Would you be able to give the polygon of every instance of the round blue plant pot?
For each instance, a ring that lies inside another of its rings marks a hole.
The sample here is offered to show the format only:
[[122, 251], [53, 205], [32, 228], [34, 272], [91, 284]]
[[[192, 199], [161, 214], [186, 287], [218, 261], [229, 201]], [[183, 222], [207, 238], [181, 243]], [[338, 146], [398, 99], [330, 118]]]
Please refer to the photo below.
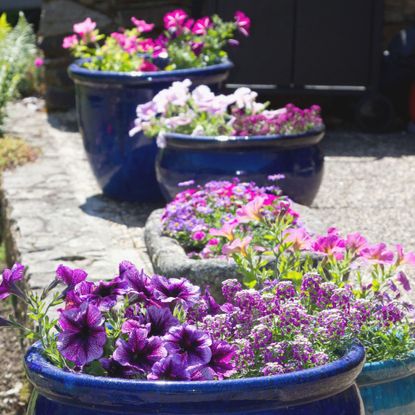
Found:
[[190, 79], [194, 85], [202, 84], [215, 85], [226, 79], [233, 64], [229, 61], [203, 68], [170, 71], [125, 73], [90, 70], [81, 67], [82, 61], [77, 61], [68, 68], [70, 77], [75, 81], [77, 115], [79, 126], [88, 158], [93, 171], [104, 194], [112, 198], [123, 201], [144, 202], [157, 201], [162, 199], [155, 175], [154, 164], [157, 151], [155, 140], [139, 134], [129, 138], [129, 132], [134, 125], [137, 105], [148, 102], [161, 90], [170, 86], [172, 82]]
[[253, 181], [259, 185], [269, 185], [268, 176], [275, 174], [284, 174], [285, 178], [279, 182], [283, 192], [296, 202], [305, 205], [310, 205], [317, 193], [321, 183], [324, 169], [324, 156], [319, 146], [325, 132], [324, 125], [321, 128], [301, 134], [295, 135], [235, 137], [229, 136], [205, 137], [198, 137], [173, 133], [166, 134], [164, 142], [165, 146], [159, 150], [156, 162], [156, 171], [161, 190], [166, 199], [170, 200], [179, 192], [183, 190], [177, 183], [194, 180], [196, 184], [202, 185], [211, 180], [224, 180], [238, 177], [243, 181]]
[[373, 363], [367, 363], [363, 369], [357, 380], [364, 403], [367, 415], [411, 415], [415, 414], [415, 351], [411, 356], [403, 360], [391, 360]]
[[360, 395], [355, 380], [362, 368], [365, 356], [363, 347], [359, 345], [353, 346], [341, 359], [321, 367], [278, 376], [234, 380], [195, 382], [141, 381], [114, 379], [69, 373], [55, 367], [42, 357], [40, 345], [34, 345], [28, 352], [25, 358], [26, 369], [29, 379], [35, 388], [29, 406], [28, 415], [100, 415], [104, 414], [121, 415], [129, 414], [142, 415], [286, 415], [363, 415], [364, 411]]

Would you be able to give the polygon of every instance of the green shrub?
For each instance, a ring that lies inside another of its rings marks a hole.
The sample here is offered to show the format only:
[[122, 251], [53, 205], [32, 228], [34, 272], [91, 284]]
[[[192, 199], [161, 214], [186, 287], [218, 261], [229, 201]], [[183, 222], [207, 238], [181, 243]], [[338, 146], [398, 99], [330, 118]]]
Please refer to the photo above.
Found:
[[4, 170], [13, 168], [34, 160], [38, 157], [39, 153], [38, 149], [32, 147], [23, 140], [22, 139], [9, 136], [4, 136], [6, 137], [0, 138], [0, 173]]
[[18, 22], [14, 28], [9, 25], [5, 14], [1, 15], [0, 20], [0, 130], [3, 123], [5, 115], [5, 108], [8, 102], [17, 95], [19, 86], [28, 70], [33, 64], [36, 54], [36, 40], [34, 32], [31, 26], [26, 20], [23, 14], [20, 13]]

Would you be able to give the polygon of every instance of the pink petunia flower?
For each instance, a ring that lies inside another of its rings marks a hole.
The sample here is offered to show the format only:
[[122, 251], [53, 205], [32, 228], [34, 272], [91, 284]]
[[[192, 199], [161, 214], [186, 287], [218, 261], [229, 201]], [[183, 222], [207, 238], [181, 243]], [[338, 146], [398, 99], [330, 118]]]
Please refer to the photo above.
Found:
[[237, 226], [238, 226], [238, 222], [226, 222], [222, 227], [221, 229], [211, 229], [209, 233], [214, 236], [221, 236], [226, 238], [231, 241], [234, 240], [234, 231]]
[[78, 43], [78, 37], [75, 35], [69, 35], [71, 36], [66, 36], [63, 40], [62, 47], [65, 49], [70, 49], [77, 45]]
[[248, 236], [242, 239], [236, 239], [232, 242], [223, 246], [222, 251], [223, 255], [228, 255], [234, 253], [238, 253], [244, 256], [248, 255], [247, 254], [247, 249], [249, 245], [252, 240], [252, 237]]
[[208, 28], [210, 27], [211, 23], [211, 21], [209, 17], [204, 17], [195, 21], [192, 31], [195, 34], [203, 36], [207, 34]]
[[311, 238], [307, 231], [303, 228], [289, 228], [284, 233], [284, 241], [294, 244], [291, 246], [295, 250], [308, 250], [311, 246]]
[[144, 20], [140, 20], [134, 17], [132, 17], [131, 20], [132, 22], [137, 28], [140, 33], [144, 33], [152, 31], [155, 25], [154, 24], [148, 23]]
[[253, 221], [262, 221], [262, 216], [261, 212], [264, 206], [265, 198], [258, 196], [237, 211], [238, 216], [237, 219], [239, 223], [247, 223]]
[[[92, 21], [89, 17], [82, 22], [73, 25], [73, 31], [77, 34], [84, 39], [94, 31], [96, 27], [96, 22]], [[93, 38], [89, 38], [90, 42], [91, 41], [95, 40]]]
[[405, 253], [403, 249], [402, 245], [398, 244], [396, 245], [397, 253], [397, 262], [396, 264], [397, 266], [406, 264], [410, 265], [415, 266], [415, 253], [411, 252]]

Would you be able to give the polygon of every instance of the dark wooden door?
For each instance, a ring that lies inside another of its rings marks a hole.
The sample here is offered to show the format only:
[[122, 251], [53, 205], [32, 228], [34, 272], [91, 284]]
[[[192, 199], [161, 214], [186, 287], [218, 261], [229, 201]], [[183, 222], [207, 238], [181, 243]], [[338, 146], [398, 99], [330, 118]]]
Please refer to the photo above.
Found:
[[373, 30], [374, 20], [374, 0], [297, 0], [295, 30], [294, 85], [367, 85], [371, 76]]
[[247, 14], [252, 20], [251, 37], [241, 39], [241, 46], [230, 49], [230, 59], [235, 62], [235, 67], [228, 82], [234, 84], [246, 84], [255, 85], [259, 89], [268, 86], [274, 86], [278, 83], [290, 84], [292, 75], [294, 10], [295, 0], [216, 0], [215, 11], [225, 19], [231, 20], [236, 10], [240, 10]]

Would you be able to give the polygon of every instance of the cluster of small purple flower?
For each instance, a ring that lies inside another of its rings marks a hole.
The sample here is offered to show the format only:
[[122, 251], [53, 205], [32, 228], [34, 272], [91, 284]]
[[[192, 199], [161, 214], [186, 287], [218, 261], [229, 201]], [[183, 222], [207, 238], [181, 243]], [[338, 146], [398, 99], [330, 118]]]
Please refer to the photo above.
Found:
[[171, 132], [196, 136], [247, 136], [279, 134], [289, 136], [314, 130], [322, 127], [323, 123], [320, 113], [320, 107], [314, 105], [309, 109], [301, 109], [290, 104], [283, 108], [275, 110], [267, 110], [268, 103], [257, 102], [258, 93], [246, 87], [237, 88], [233, 93], [228, 95], [220, 94], [216, 95], [207, 85], [198, 85], [191, 91], [192, 83], [188, 78], [180, 82], [175, 82], [169, 87], [157, 93], [151, 101], [138, 105], [136, 110], [137, 116], [134, 127], [130, 132], [130, 136], [142, 131], [149, 137], [158, 136], [159, 147], [163, 147], [163, 138], [165, 134]]
[[232, 112], [235, 118], [232, 124], [235, 135], [240, 136], [273, 135], [291, 135], [303, 133], [320, 127], [324, 124], [320, 115], [321, 109], [318, 105], [314, 105], [307, 109], [300, 109], [292, 104], [288, 104], [282, 110], [266, 111], [256, 114], [247, 114], [243, 111], [236, 109]]
[[[263, 215], [274, 221], [279, 217], [290, 218], [290, 222], [294, 225], [298, 215], [291, 207], [290, 201], [281, 195], [278, 187], [274, 184], [267, 187], [260, 187], [252, 183], [240, 182], [237, 178], [230, 181], [211, 181], [204, 185], [182, 191], [166, 207], [162, 218], [164, 233], [176, 239], [189, 252], [189, 256], [203, 258], [221, 255], [225, 244], [225, 255], [230, 253], [228, 240], [232, 241], [236, 240], [236, 229], [240, 227], [249, 228], [249, 220], [258, 219], [258, 215]], [[280, 177], [276, 176], [270, 178], [275, 180]], [[192, 185], [192, 181], [183, 185]], [[259, 233], [260, 227], [255, 227]], [[231, 250], [236, 247], [230, 246]]]

